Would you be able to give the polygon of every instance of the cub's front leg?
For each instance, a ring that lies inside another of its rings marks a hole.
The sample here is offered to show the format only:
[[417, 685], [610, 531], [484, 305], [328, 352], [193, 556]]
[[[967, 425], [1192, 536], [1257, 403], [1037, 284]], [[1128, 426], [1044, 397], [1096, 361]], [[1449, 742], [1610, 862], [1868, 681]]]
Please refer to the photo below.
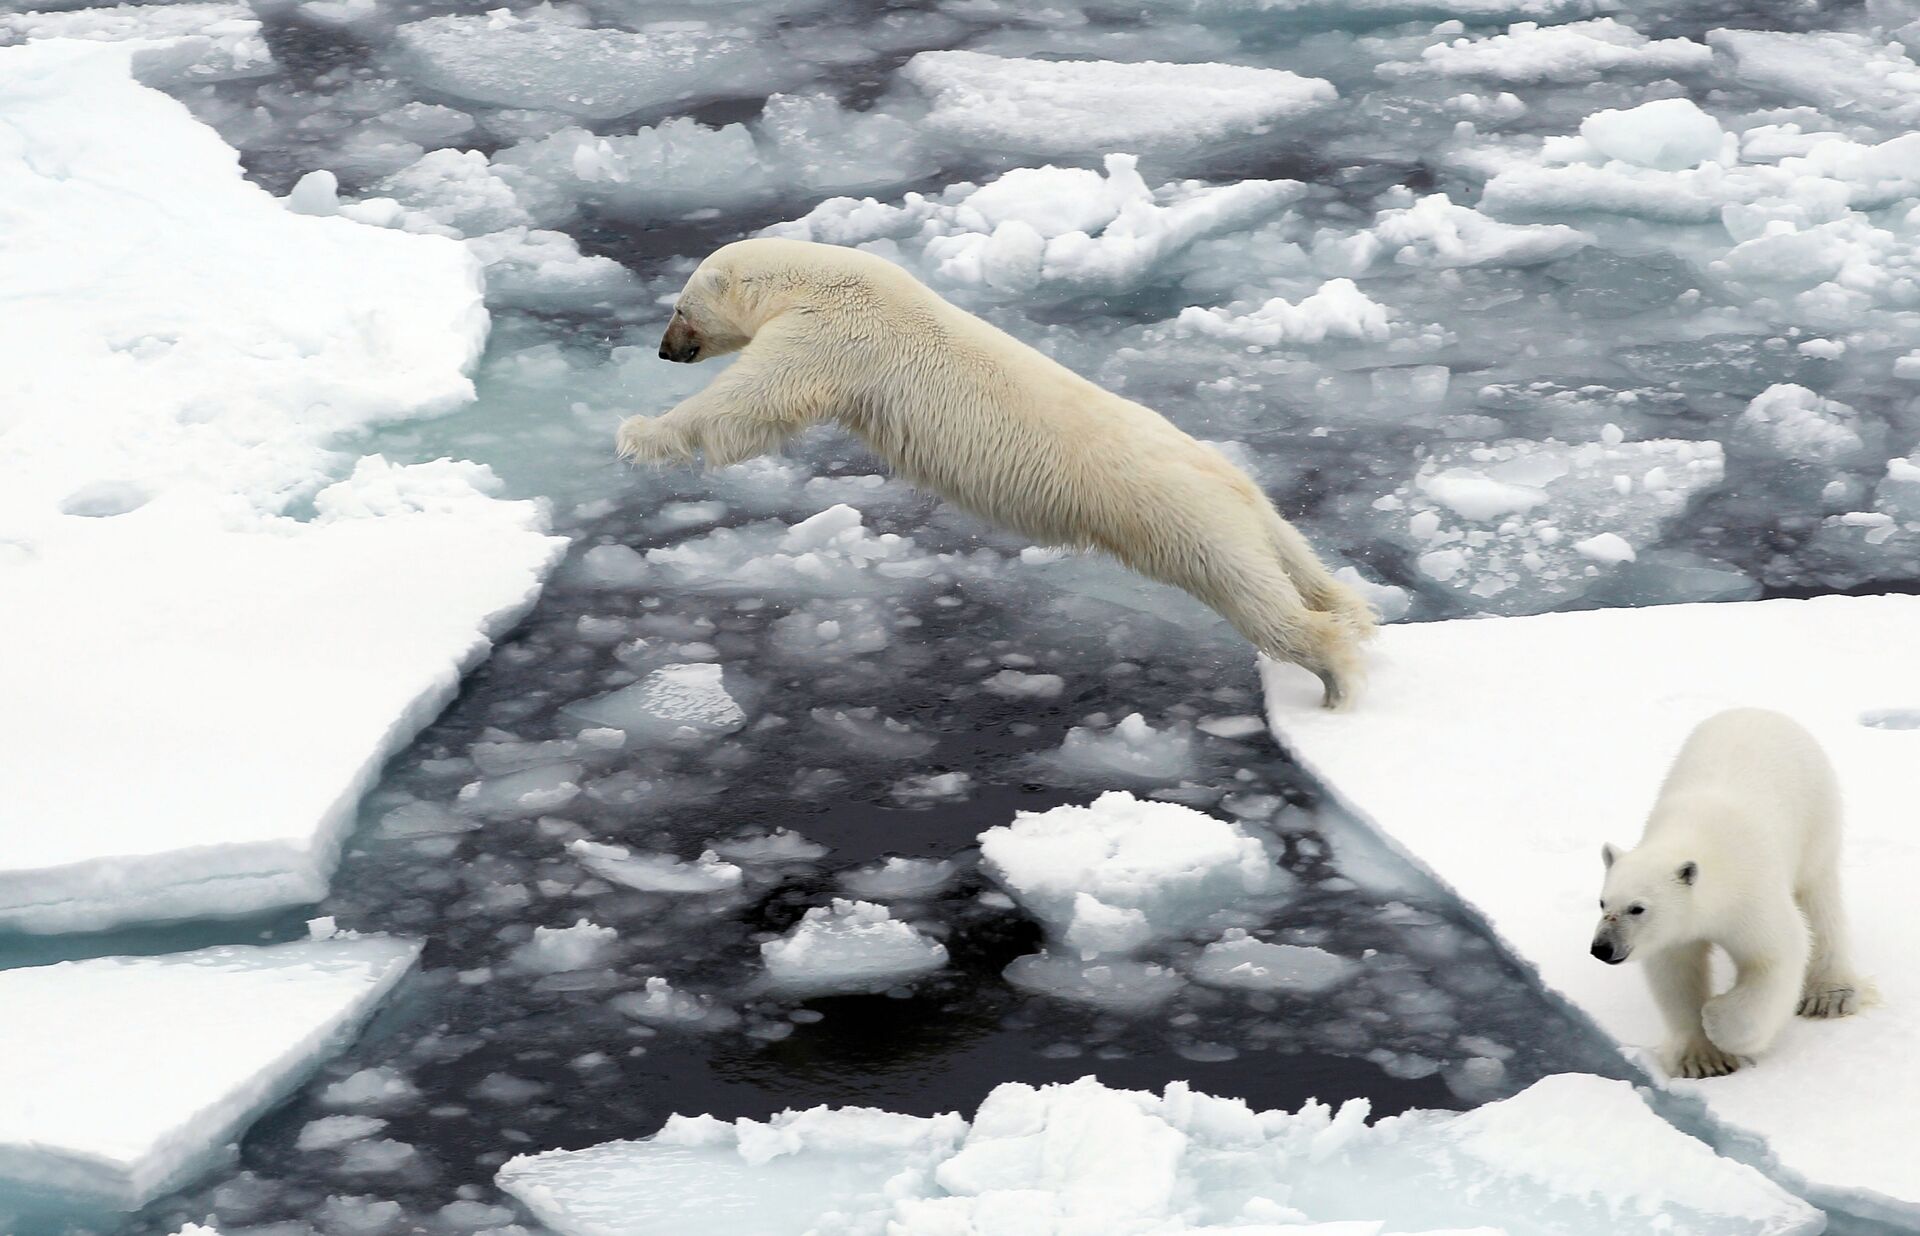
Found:
[[764, 362], [747, 353], [705, 388], [658, 418], [631, 417], [621, 425], [616, 439], [622, 458], [655, 462], [688, 462], [699, 452], [710, 468], [723, 467], [775, 451], [789, 438], [820, 419], [830, 401], [825, 392], [801, 381], [776, 362]]

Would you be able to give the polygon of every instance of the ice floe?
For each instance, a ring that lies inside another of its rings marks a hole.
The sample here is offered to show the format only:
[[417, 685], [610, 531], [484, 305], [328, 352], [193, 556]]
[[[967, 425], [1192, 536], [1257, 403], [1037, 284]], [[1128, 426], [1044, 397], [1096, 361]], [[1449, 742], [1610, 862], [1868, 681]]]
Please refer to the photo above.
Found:
[[1337, 93], [1329, 82], [1284, 71], [1225, 64], [1016, 59], [965, 50], [921, 53], [900, 70], [903, 78], [928, 96], [933, 107], [925, 122], [939, 136], [956, 144], [1044, 157], [1074, 154], [1090, 149], [1141, 151], [1194, 147], [1262, 129], [1280, 120], [1334, 102]]
[[498, 501], [486, 467], [444, 460], [405, 467], [368, 455], [347, 471], [333, 444], [370, 424], [450, 410], [472, 394], [466, 374], [487, 332], [472, 260], [448, 242], [298, 214], [242, 178], [235, 153], [169, 98], [133, 82], [126, 45], [53, 40], [0, 50], [0, 99], [13, 141], [0, 155], [0, 204], [12, 242], [0, 256], [0, 276], [15, 292], [0, 355], [13, 384], [0, 454], [0, 588], [22, 601], [0, 609], [0, 641], [33, 652], [0, 666], [0, 739], [12, 756], [1, 765], [0, 923], [39, 931], [95, 928], [144, 919], [239, 913], [318, 898], [360, 787], [454, 692], [460, 675], [529, 604], [558, 549], [537, 503]]
[[1543, 26], [1536, 22], [1515, 23], [1504, 33], [1475, 38], [1461, 37], [1424, 48], [1418, 65], [1390, 64], [1382, 69], [1392, 75], [1418, 72], [1515, 84], [1585, 82], [1612, 75], [1660, 76], [1706, 70], [1712, 62], [1712, 48], [1685, 38], [1651, 39], [1609, 16], [1586, 21]]
[[1664, 1031], [1641, 976], [1602, 965], [1587, 955], [1602, 841], [1635, 839], [1667, 766], [1690, 727], [1714, 711], [1739, 704], [1779, 709], [1810, 728], [1836, 763], [1847, 806], [1842, 866], [1859, 967], [1882, 987], [1884, 1004], [1841, 1021], [1795, 1021], [1768, 1055], [1727, 1078], [1668, 1083], [1699, 1098], [1716, 1117], [1763, 1140], [1770, 1159], [1827, 1198], [1844, 1199], [1850, 1209], [1909, 1222], [1920, 1212], [1920, 1168], [1909, 1151], [1911, 1114], [1920, 1097], [1920, 982], [1910, 960], [1920, 943], [1907, 879], [1920, 855], [1912, 820], [1912, 731], [1877, 727], [1882, 710], [1911, 707], [1920, 661], [1911, 633], [1920, 618], [1920, 598], [1884, 595], [1615, 610], [1391, 627], [1382, 633], [1367, 708], [1341, 718], [1316, 716], [1302, 693], [1277, 680], [1268, 685], [1275, 734], [1351, 808], [1450, 885], [1558, 990], [1625, 1044], [1643, 1050], [1657, 1045]]
[[0, 1063], [0, 1181], [37, 1192], [77, 1195], [132, 1210], [210, 1166], [254, 1117], [285, 1095], [328, 1055], [341, 1048], [411, 966], [419, 946], [385, 937], [366, 936], [257, 947], [220, 947], [158, 957], [109, 957], [0, 971], [0, 1007], [7, 1009], [6, 1047]]
[[830, 905], [811, 908], [788, 934], [760, 946], [767, 977], [781, 989], [811, 993], [881, 990], [942, 968], [947, 962], [947, 950], [908, 923], [894, 918], [888, 909], [875, 903], [835, 898]]
[[1226, 1236], [1357, 1236], [1373, 1233], [1503, 1232], [1518, 1236], [1581, 1232], [1652, 1236], [1678, 1228], [1699, 1236], [1802, 1236], [1820, 1231], [1825, 1216], [1759, 1175], [1666, 1125], [1625, 1082], [1565, 1073], [1472, 1112], [1415, 1111], [1368, 1124], [1368, 1103], [1306, 1104], [1298, 1113], [1262, 1112], [1173, 1083], [1161, 1094], [1107, 1088], [1090, 1077], [1065, 1085], [1002, 1084], [987, 1096], [970, 1123], [953, 1114], [918, 1119], [862, 1107], [785, 1112], [763, 1121], [675, 1116], [652, 1138], [522, 1156], [501, 1167], [498, 1183], [563, 1236], [664, 1236], [694, 1228], [718, 1236], [827, 1230], [924, 1236], [1210, 1233]]

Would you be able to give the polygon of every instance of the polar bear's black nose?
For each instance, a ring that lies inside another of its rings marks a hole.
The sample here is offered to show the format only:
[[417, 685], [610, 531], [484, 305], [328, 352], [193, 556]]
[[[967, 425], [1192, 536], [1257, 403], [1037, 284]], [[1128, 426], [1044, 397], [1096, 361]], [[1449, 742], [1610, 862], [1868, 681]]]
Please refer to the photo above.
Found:
[[1604, 940], [1596, 940], [1591, 947], [1591, 955], [1608, 964], [1618, 964], [1625, 959], [1622, 955], [1617, 955], [1611, 943]]

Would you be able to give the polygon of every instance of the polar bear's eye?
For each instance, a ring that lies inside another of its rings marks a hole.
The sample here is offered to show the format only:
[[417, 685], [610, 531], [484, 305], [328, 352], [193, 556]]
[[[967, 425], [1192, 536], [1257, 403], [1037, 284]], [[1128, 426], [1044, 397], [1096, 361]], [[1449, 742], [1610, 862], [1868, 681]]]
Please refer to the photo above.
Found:
[[1642, 915], [1646, 912], [1646, 906], [1637, 904], [1629, 907], [1629, 914], [1637, 916]]

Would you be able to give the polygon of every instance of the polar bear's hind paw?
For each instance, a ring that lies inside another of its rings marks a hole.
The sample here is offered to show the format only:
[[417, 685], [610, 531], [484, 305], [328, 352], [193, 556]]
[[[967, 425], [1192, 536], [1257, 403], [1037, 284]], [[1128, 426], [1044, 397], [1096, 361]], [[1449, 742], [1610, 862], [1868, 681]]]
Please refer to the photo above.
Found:
[[1808, 988], [1803, 994], [1797, 1009], [1798, 1016], [1814, 1019], [1827, 1019], [1847, 1017], [1858, 1011], [1861, 1003], [1859, 991], [1855, 984], [1825, 984]]

